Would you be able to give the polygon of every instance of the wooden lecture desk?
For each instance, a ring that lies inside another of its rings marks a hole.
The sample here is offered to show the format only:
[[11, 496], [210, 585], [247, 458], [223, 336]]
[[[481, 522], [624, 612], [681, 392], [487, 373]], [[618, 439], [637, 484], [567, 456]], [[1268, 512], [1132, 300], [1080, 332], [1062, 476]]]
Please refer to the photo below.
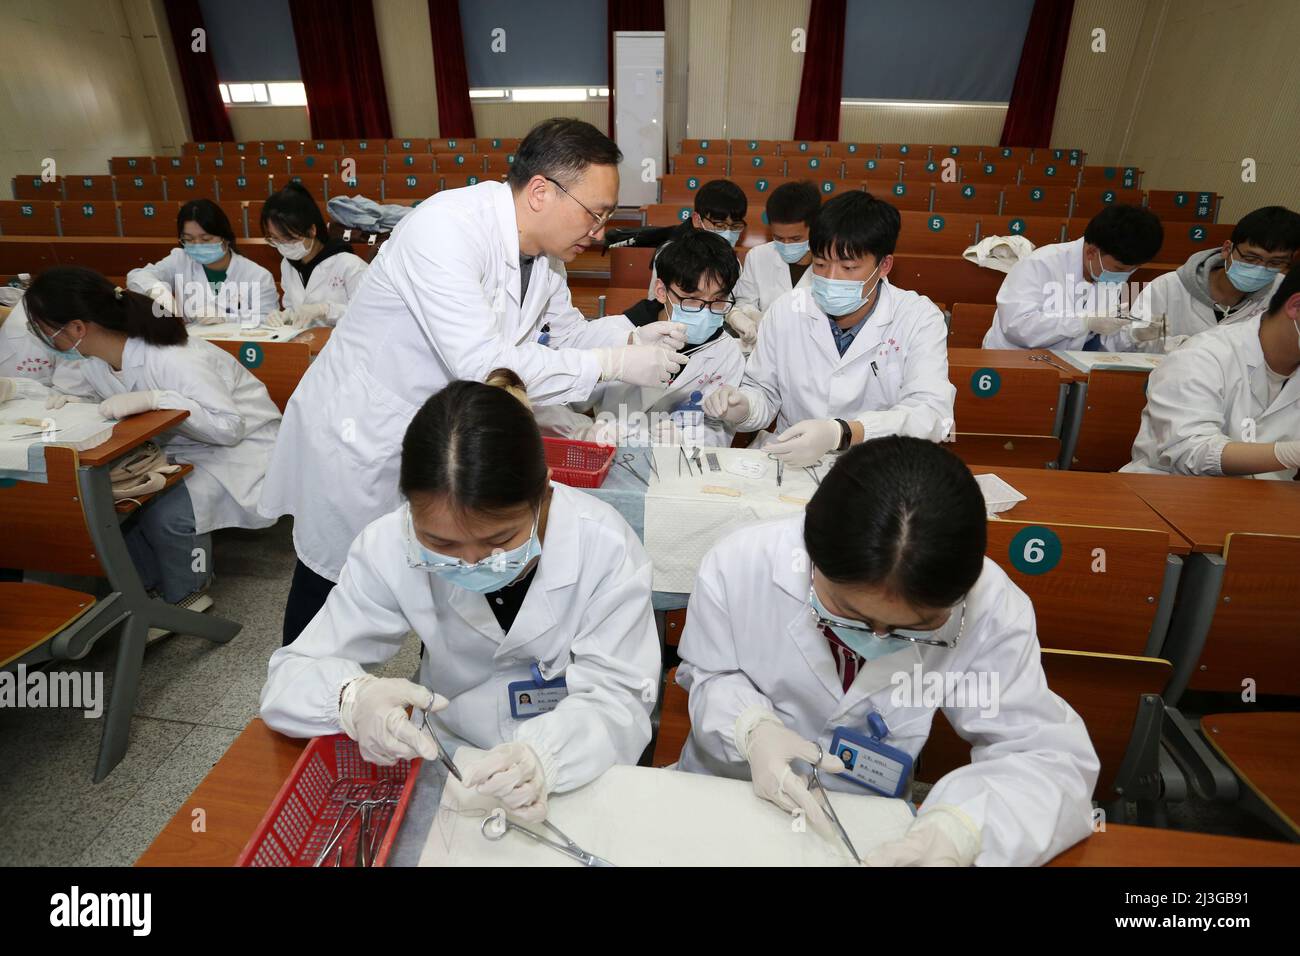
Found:
[[1229, 533], [1300, 534], [1300, 482], [1235, 478], [1121, 473], [1115, 476], [1188, 540], [1193, 553], [1222, 554], [1225, 540]]
[[[308, 741], [282, 737], [255, 717], [137, 861], [136, 866], [231, 866], [253, 833]], [[1056, 866], [1300, 866], [1300, 845], [1110, 824], [1106, 829], [1063, 853], [1048, 864]], [[206, 833], [192, 831], [193, 811], [201, 807], [206, 813]]]

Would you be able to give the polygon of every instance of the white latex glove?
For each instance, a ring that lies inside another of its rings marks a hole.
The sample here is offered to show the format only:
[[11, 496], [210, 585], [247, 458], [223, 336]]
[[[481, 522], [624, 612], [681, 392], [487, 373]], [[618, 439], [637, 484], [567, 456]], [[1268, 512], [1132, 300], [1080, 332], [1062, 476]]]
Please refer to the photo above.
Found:
[[529, 745], [513, 740], [496, 746], [466, 772], [463, 783], [465, 787], [499, 800], [510, 815], [526, 822], [540, 822], [546, 818], [548, 786], [542, 764], [535, 751]]
[[0, 403], [6, 402], [15, 397], [18, 391], [18, 386], [17, 381], [11, 378], [4, 377], [0, 377]]
[[288, 327], [298, 329], [304, 329], [319, 321], [323, 320], [328, 317], [329, 307], [327, 303], [306, 303], [294, 309], [273, 311], [263, 319], [263, 324], [269, 327]]
[[[803, 812], [807, 823], [825, 838], [835, 840], [834, 831], [820, 801], [812, 795], [803, 779], [790, 766], [792, 760], [800, 759], [810, 764], [818, 758], [821, 748], [788, 728], [771, 712], [750, 710], [738, 717], [736, 735], [737, 747], [750, 764], [752, 786], [756, 795], [775, 804], [788, 813]], [[818, 769], [832, 773], [842, 773], [845, 768], [840, 758], [832, 754], [822, 753]]]
[[1136, 325], [1131, 329], [1130, 334], [1135, 342], [1149, 342], [1157, 340], [1162, 336], [1162, 327], [1156, 323], [1149, 323]]
[[687, 363], [687, 357], [679, 353], [659, 346], [641, 345], [630, 345], [619, 348], [606, 348], [594, 350], [601, 367], [600, 381], [620, 381], [630, 384], [651, 387], [662, 387], [668, 385], [671, 377]]
[[1082, 317], [1086, 332], [1104, 335], [1113, 334], [1130, 324], [1127, 320], [1111, 315], [1087, 315]]
[[737, 426], [742, 423], [749, 417], [750, 411], [749, 401], [739, 388], [724, 383], [710, 392], [700, 404], [706, 417], [721, 420]]
[[99, 414], [108, 419], [120, 419], [158, 409], [159, 393], [153, 390], [124, 392], [113, 396], [101, 402], [98, 407]]
[[54, 410], [60, 409], [69, 403], [76, 403], [81, 402], [77, 397], [65, 394], [55, 392], [47, 396], [46, 401], [46, 408]]
[[743, 347], [746, 351], [752, 350], [757, 340], [759, 322], [762, 318], [762, 313], [752, 306], [742, 305], [734, 308], [726, 315], [726, 323], [739, 335]]
[[1164, 344], [1164, 349], [1166, 354], [1174, 351], [1185, 343], [1191, 336], [1183, 334], [1166, 336]]
[[1274, 445], [1274, 454], [1278, 461], [1287, 468], [1300, 468], [1300, 440], [1278, 441]]
[[835, 420], [817, 420], [809, 419], [791, 426], [777, 436], [776, 440], [765, 445], [764, 450], [785, 461], [787, 465], [797, 467], [815, 464], [827, 453], [839, 446], [843, 432]]
[[686, 326], [681, 323], [669, 321], [656, 321], [634, 329], [631, 334], [629, 344], [638, 345], [660, 346], [676, 353], [686, 345]]
[[954, 807], [941, 806], [927, 810], [914, 820], [904, 837], [877, 847], [866, 856], [864, 864], [870, 866], [971, 866], [978, 855], [982, 843], [981, 831], [964, 812]]
[[379, 678], [372, 675], [364, 675], [349, 681], [343, 692], [339, 710], [340, 724], [344, 732], [358, 743], [360, 754], [366, 760], [379, 766], [390, 766], [398, 760], [419, 757], [436, 761], [439, 753], [432, 736], [410, 720], [405, 710], [407, 706], [436, 713], [449, 705], [447, 699], [414, 682], [397, 678]]

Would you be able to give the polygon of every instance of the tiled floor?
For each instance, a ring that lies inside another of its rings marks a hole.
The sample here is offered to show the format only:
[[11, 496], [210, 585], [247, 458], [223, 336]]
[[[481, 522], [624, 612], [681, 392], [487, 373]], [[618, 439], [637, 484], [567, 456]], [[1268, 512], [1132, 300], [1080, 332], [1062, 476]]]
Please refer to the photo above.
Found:
[[[211, 590], [215, 612], [244, 624], [241, 633], [224, 647], [189, 636], [170, 636], [148, 646], [128, 754], [103, 783], [91, 783], [103, 723], [71, 710], [5, 708], [0, 718], [0, 865], [130, 865], [140, 855], [256, 713], [268, 657], [280, 644], [281, 617], [294, 561], [289, 519], [263, 532], [219, 532], [216, 537], [216, 577]], [[60, 670], [104, 672], [105, 705], [111, 689], [116, 638], [104, 638], [82, 661], [58, 666]], [[418, 647], [413, 638], [383, 670], [384, 674], [409, 676], [416, 670]]]
[[[129, 751], [121, 764], [98, 786], [91, 782], [102, 724], [71, 710], [0, 710], [0, 865], [116, 866], [134, 863], [256, 712], [268, 658], [280, 644], [281, 617], [294, 560], [288, 519], [262, 532], [221, 532], [216, 539], [217, 578], [213, 585], [214, 611], [245, 624], [239, 636], [223, 647], [188, 636], [171, 636], [148, 647]], [[1176, 828], [1275, 839], [1277, 835], [1242, 811], [1193, 799], [1169, 807], [1170, 824]], [[105, 672], [105, 701], [110, 688], [115, 645], [112, 638], [103, 640], [85, 659], [60, 669]], [[410, 677], [418, 665], [418, 645], [413, 637], [379, 673]]]

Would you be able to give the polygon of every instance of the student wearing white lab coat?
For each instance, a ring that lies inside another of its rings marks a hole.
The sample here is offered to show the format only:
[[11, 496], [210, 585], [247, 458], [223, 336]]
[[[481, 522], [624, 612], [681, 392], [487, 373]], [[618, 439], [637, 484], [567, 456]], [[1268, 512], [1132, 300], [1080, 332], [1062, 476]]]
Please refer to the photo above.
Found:
[[999, 289], [994, 320], [982, 343], [985, 349], [1027, 349], [1100, 350], [1103, 346], [1101, 336], [1112, 334], [1127, 324], [1119, 315], [1129, 307], [1127, 281], [1134, 271], [1157, 254], [1163, 241], [1163, 230], [1158, 218], [1147, 209], [1115, 204], [1092, 217], [1081, 239], [1040, 247], [1012, 267]]
[[[578, 490], [552, 483], [538, 427], [527, 409], [519, 378], [504, 370], [489, 377], [512, 390], [475, 382], [454, 381], [428, 400], [407, 428], [402, 452], [401, 491], [406, 503], [369, 524], [353, 542], [338, 584], [296, 641], [272, 654], [261, 698], [261, 716], [273, 728], [298, 738], [345, 732], [359, 743], [362, 757], [382, 765], [413, 756], [436, 759], [439, 750], [421, 724], [424, 709], [451, 757], [462, 744], [488, 750], [488, 756], [465, 771], [465, 785], [498, 798], [512, 815], [528, 821], [545, 819], [548, 794], [582, 787], [615, 764], [634, 764], [651, 738], [650, 718], [662, 663], [651, 607], [651, 562], [635, 534], [611, 506]], [[417, 682], [368, 676], [363, 669], [393, 657], [413, 629], [425, 646]]]
[[741, 274], [735, 290], [736, 307], [727, 322], [738, 331], [747, 355], [756, 343], [758, 325], [763, 315], [779, 297], [798, 285], [808, 285], [804, 280], [811, 265], [810, 232], [821, 204], [821, 193], [811, 182], [804, 181], [783, 184], [772, 191], [766, 202], [766, 218], [772, 241], [752, 248], [747, 252]]
[[656, 244], [656, 251], [652, 260], [647, 297], [654, 298], [657, 277], [656, 264], [658, 255], [676, 239], [695, 231], [702, 230], [721, 235], [734, 250], [747, 224], [748, 199], [739, 186], [727, 179], [718, 179], [703, 183], [696, 192], [691, 217], [675, 226], [641, 231], [638, 236], [638, 242]]
[[1238, 221], [1222, 248], [1196, 252], [1178, 270], [1160, 275], [1144, 287], [1135, 300], [1131, 313], [1145, 323], [1128, 325], [1103, 340], [1107, 351], [1172, 351], [1189, 336], [1221, 326], [1252, 319], [1263, 313], [1300, 247], [1300, 215], [1279, 205], [1255, 210]]
[[15, 397], [33, 398], [47, 394], [56, 364], [56, 354], [31, 331], [25, 307], [21, 298], [4, 317], [0, 317], [0, 402]]
[[724, 328], [724, 318], [735, 305], [731, 294], [740, 270], [734, 252], [723, 238], [707, 230], [694, 230], [663, 249], [658, 257], [655, 296], [628, 309], [624, 316], [630, 328], [644, 328], [652, 323], [671, 322], [682, 327], [684, 339], [679, 348], [689, 361], [667, 388], [613, 383], [599, 386], [594, 397], [595, 422], [590, 439], [622, 445], [685, 444], [695, 446], [729, 447], [735, 431], [723, 421], [705, 418], [698, 408], [704, 397], [722, 385], [739, 386], [746, 366], [739, 344]]
[[127, 288], [147, 295], [158, 303], [160, 310], [182, 318], [188, 324], [207, 324], [235, 322], [250, 326], [261, 324], [267, 314], [276, 309], [277, 297], [274, 280], [268, 270], [239, 253], [233, 228], [222, 208], [208, 198], [184, 202], [178, 213], [177, 230], [181, 245], [159, 262], [130, 270], [126, 278]]
[[351, 245], [340, 239], [330, 239], [323, 216], [313, 197], [300, 183], [291, 182], [264, 202], [260, 222], [262, 233], [281, 256], [281, 286], [283, 290], [283, 308], [267, 315], [266, 325], [299, 328], [336, 325], [359, 287], [368, 263], [351, 251]]
[[158, 409], [182, 409], [190, 415], [155, 441], [174, 462], [193, 464], [192, 473], [134, 514], [125, 538], [146, 589], [158, 589], [165, 600], [177, 604], [203, 591], [212, 573], [210, 532], [223, 528], [263, 528], [274, 522], [257, 514], [256, 505], [281, 417], [264, 387], [232, 355], [204, 340], [190, 337], [173, 316], [155, 313], [155, 304], [141, 294], [115, 287], [99, 273], [77, 267], [59, 267], [38, 275], [25, 297], [35, 328], [59, 354], [49, 406], [58, 407], [72, 397], [99, 402], [100, 414], [114, 420]]
[[1166, 356], [1150, 377], [1139, 433], [1133, 447], [1133, 460], [1120, 471], [1190, 475], [1239, 476], [1293, 480], [1300, 465], [1300, 281], [1300, 272], [1289, 273], [1275, 292], [1265, 315], [1198, 334]]
[[[864, 443], [838, 459], [803, 514], [752, 525], [723, 538], [703, 560], [691, 598], [675, 678], [689, 693], [691, 731], [678, 765], [681, 770], [751, 780], [756, 796], [803, 815], [814, 829], [833, 841], [821, 802], [798, 775], [803, 763], [818, 762], [827, 788], [880, 795], [845, 774], [844, 756], [860, 771], [879, 742], [916, 758], [928, 738], [937, 700], [924, 692], [937, 678], [947, 690], [940, 708], [957, 733], [972, 744], [971, 763], [943, 776], [929, 792], [906, 836], [867, 855], [868, 865], [1038, 865], [1087, 836], [1099, 763], [1080, 717], [1047, 687], [1030, 599], [985, 555], [986, 519], [982, 493], [966, 466], [939, 445], [897, 435]], [[908, 797], [910, 770], [899, 760], [897, 786], [883, 795]]]
[[776, 418], [776, 439], [761, 432], [752, 447], [761, 447], [795, 467], [814, 463], [829, 451], [841, 451], [868, 438], [901, 433], [940, 442], [953, 430], [954, 388], [948, 379], [947, 330], [940, 310], [925, 297], [893, 287], [887, 282], [900, 225], [899, 213], [889, 203], [861, 192], [846, 192], [823, 204], [811, 233], [812, 265], [811, 295], [799, 287], [780, 297], [768, 311], [740, 388], [719, 387], [705, 399], [704, 412], [746, 431], [760, 430]]
[[[295, 515], [293, 534], [298, 559], [286, 609], [284, 641], [291, 641], [320, 606], [338, 576], [353, 539], [369, 523], [399, 505], [397, 478], [402, 436], [420, 404], [452, 379], [480, 380], [492, 369], [508, 366], [520, 374], [536, 404], [586, 400], [599, 380], [664, 385], [686, 360], [661, 342], [628, 344], [625, 322], [586, 321], [571, 302], [564, 265], [599, 238], [617, 203], [619, 148], [588, 123], [556, 118], [539, 124], [521, 143], [507, 183], [488, 182], [438, 193], [403, 218], [376, 256], [329, 345], [311, 365], [290, 400], [260, 507], [265, 516]], [[670, 322], [637, 333], [671, 339], [678, 332]]]

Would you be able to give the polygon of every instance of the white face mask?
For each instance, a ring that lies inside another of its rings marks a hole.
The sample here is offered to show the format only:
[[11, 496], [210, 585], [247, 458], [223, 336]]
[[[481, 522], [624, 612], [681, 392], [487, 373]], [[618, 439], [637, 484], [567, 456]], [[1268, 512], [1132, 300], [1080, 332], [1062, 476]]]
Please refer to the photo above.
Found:
[[290, 260], [301, 260], [306, 256], [309, 250], [309, 242], [306, 240], [299, 240], [295, 242], [279, 244], [277, 248], [283, 257]]

